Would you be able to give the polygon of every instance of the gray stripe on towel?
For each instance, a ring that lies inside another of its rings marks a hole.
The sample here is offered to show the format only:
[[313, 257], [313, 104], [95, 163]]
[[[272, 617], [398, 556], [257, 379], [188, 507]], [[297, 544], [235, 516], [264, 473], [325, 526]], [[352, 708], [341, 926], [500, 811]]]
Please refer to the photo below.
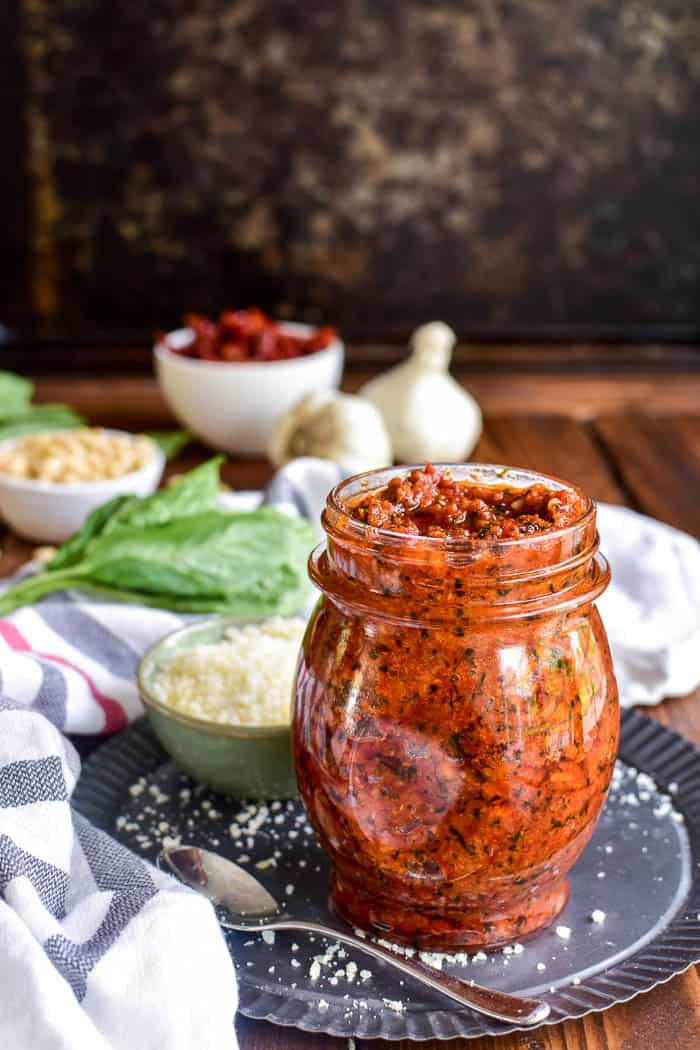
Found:
[[20, 760], [10, 763], [0, 768], [0, 808], [12, 808], [43, 801], [65, 801], [68, 797], [61, 761], [57, 754], [42, 759]]
[[68, 881], [68, 874], [61, 869], [36, 857], [17, 846], [8, 835], [0, 835], [0, 892], [4, 892], [8, 883], [21, 876], [27, 877], [32, 884], [45, 908], [58, 919], [65, 915], [65, 904]]
[[114, 893], [104, 918], [93, 935], [84, 942], [76, 943], [62, 934], [49, 937], [44, 946], [47, 956], [70, 985], [77, 999], [81, 1001], [86, 994], [88, 977], [94, 967], [117, 940], [128, 924], [158, 891], [145, 864], [104, 833], [94, 827], [77, 813], [73, 812], [73, 824], [98, 889]]
[[37, 605], [36, 611], [52, 630], [69, 644], [99, 664], [109, 668], [112, 673], [125, 678], [132, 678], [139, 659], [138, 654], [125, 642], [83, 610], [79, 605], [70, 603], [54, 603], [50, 601]]
[[39, 689], [31, 705], [31, 709], [43, 714], [48, 720], [61, 729], [65, 727], [67, 715], [67, 686], [63, 672], [57, 667], [49, 663], [39, 660], [42, 672], [42, 681]]

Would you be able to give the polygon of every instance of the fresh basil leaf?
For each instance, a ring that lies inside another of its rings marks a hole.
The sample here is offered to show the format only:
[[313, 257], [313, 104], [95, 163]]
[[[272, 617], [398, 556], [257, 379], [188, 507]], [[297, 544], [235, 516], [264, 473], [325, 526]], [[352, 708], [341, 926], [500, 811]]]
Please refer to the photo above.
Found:
[[29, 406], [26, 412], [18, 414], [4, 414], [0, 405], [0, 441], [5, 441], [28, 433], [46, 430], [57, 430], [73, 428], [82, 425], [83, 421], [82, 417], [71, 409], [58, 405], [43, 405], [41, 406]]
[[54, 572], [78, 563], [91, 540], [102, 532], [108, 520], [127, 504], [133, 503], [138, 497], [131, 495], [119, 495], [98, 507], [88, 516], [80, 530], [64, 542], [52, 559], [45, 566], [45, 572]]
[[181, 450], [193, 441], [193, 436], [189, 430], [176, 430], [174, 431], [164, 431], [146, 432], [144, 435], [157, 444], [161, 449], [165, 455], [167, 461], [169, 462], [175, 458]]
[[242, 616], [262, 616], [295, 612], [303, 605], [309, 593], [305, 562], [316, 538], [310, 524], [267, 507], [251, 512], [227, 512], [216, 507], [219, 461], [217, 457], [180, 479], [176, 484], [145, 499], [132, 496], [119, 497], [94, 512], [77, 535], [65, 543], [43, 573], [22, 581], [0, 596], [0, 616], [54, 591], [77, 587], [121, 600], [187, 612], [219, 612]]
[[79, 562], [85, 555], [88, 548], [96, 537], [128, 529], [160, 524], [214, 507], [218, 491], [219, 467], [222, 457], [215, 457], [182, 477], [169, 487], [158, 491], [149, 497], [119, 496], [99, 507], [89, 515], [81, 529], [64, 543], [46, 567], [46, 571], [51, 572], [64, 569]]
[[27, 410], [33, 393], [33, 384], [29, 380], [8, 371], [0, 371], [0, 418], [9, 415], [17, 415]]
[[249, 513], [229, 513], [222, 510], [214, 510], [145, 529], [123, 529], [97, 537], [90, 544], [81, 569], [92, 579], [101, 584], [154, 593], [230, 598], [240, 594], [274, 595], [297, 586], [305, 576], [305, 560], [313, 541], [313, 532], [307, 523], [292, 519], [269, 508]]
[[107, 521], [104, 531], [108, 533], [123, 529], [146, 528], [199, 514], [215, 507], [219, 489], [219, 469], [225, 457], [217, 456], [185, 474], [171, 485], [157, 491], [149, 497], [134, 500], [128, 505], [122, 507]]

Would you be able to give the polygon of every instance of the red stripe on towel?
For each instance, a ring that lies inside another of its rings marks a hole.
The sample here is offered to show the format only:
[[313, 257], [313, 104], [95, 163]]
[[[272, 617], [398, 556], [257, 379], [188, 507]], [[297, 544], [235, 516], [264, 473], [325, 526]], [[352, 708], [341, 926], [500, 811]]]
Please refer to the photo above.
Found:
[[62, 665], [76, 672], [86, 683], [93, 697], [102, 709], [105, 719], [103, 732], [112, 733], [125, 727], [128, 723], [128, 718], [122, 706], [118, 701], [103, 694], [84, 670], [59, 655], [39, 652], [32, 647], [13, 623], [5, 619], [0, 619], [0, 635], [13, 651], [34, 653], [38, 658]]

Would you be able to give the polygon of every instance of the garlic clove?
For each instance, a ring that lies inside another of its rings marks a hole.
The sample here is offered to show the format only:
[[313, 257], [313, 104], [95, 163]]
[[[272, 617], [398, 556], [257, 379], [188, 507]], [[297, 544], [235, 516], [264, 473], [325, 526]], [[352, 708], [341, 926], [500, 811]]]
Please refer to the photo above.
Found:
[[447, 324], [438, 321], [425, 324], [416, 329], [411, 338], [411, 344], [413, 351], [410, 360], [429, 371], [448, 371], [457, 336]]
[[459, 386], [451, 377], [444, 375], [428, 374], [414, 385], [396, 421], [401, 430], [401, 438], [396, 440], [397, 455], [405, 462], [421, 462], [428, 460], [439, 462], [462, 462], [466, 460], [478, 441], [482, 427], [481, 411], [476, 401]]
[[477, 402], [447, 373], [456, 337], [451, 328], [441, 322], [432, 322], [417, 329], [412, 338], [412, 353], [405, 361], [372, 380], [360, 390], [360, 394], [372, 402], [380, 410], [390, 436], [395, 455], [401, 462], [419, 462], [428, 460], [448, 462], [465, 461], [475, 446], [482, 430], [482, 416]]
[[303, 456], [314, 456], [335, 461], [354, 473], [390, 464], [393, 460], [390, 440], [380, 413], [374, 405], [359, 396], [329, 391], [307, 394], [300, 402], [278, 420], [273, 431], [268, 449], [269, 458], [274, 465], [280, 466], [292, 459]]

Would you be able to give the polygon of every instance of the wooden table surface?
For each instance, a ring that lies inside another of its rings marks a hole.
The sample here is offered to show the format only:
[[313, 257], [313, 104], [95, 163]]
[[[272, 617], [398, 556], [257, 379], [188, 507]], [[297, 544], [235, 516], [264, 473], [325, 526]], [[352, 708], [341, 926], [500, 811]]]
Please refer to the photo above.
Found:
[[[601, 375], [538, 371], [483, 370], [467, 378], [467, 386], [478, 395], [485, 413], [484, 434], [472, 459], [529, 467], [558, 475], [580, 484], [595, 499], [631, 506], [700, 537], [700, 375], [694, 370], [667, 377], [659, 370], [637, 370], [627, 367]], [[700, 981], [696, 967], [646, 995], [584, 1019], [499, 1038], [422, 1043], [424, 1050], [699, 1050], [700, 1044]], [[37, 380], [38, 400], [67, 400], [83, 411], [92, 422], [142, 429], [173, 425], [151, 379], [141, 378], [75, 378]], [[348, 1040], [305, 1033], [239, 1018], [237, 1024], [241, 1050], [350, 1050]], [[646, 713], [700, 744], [700, 691], [690, 697], [669, 699]], [[260, 487], [272, 473], [263, 461], [230, 461], [223, 470], [226, 481], [237, 487]], [[7, 573], [28, 555], [28, 546], [11, 537], [6, 544], [0, 572]], [[395, 1044], [357, 1039], [354, 1050], [408, 1048], [409, 1042]], [[193, 447], [171, 469], [184, 469], [202, 457], [204, 451]], [[357, 371], [346, 378], [347, 389], [355, 389], [366, 376]]]

